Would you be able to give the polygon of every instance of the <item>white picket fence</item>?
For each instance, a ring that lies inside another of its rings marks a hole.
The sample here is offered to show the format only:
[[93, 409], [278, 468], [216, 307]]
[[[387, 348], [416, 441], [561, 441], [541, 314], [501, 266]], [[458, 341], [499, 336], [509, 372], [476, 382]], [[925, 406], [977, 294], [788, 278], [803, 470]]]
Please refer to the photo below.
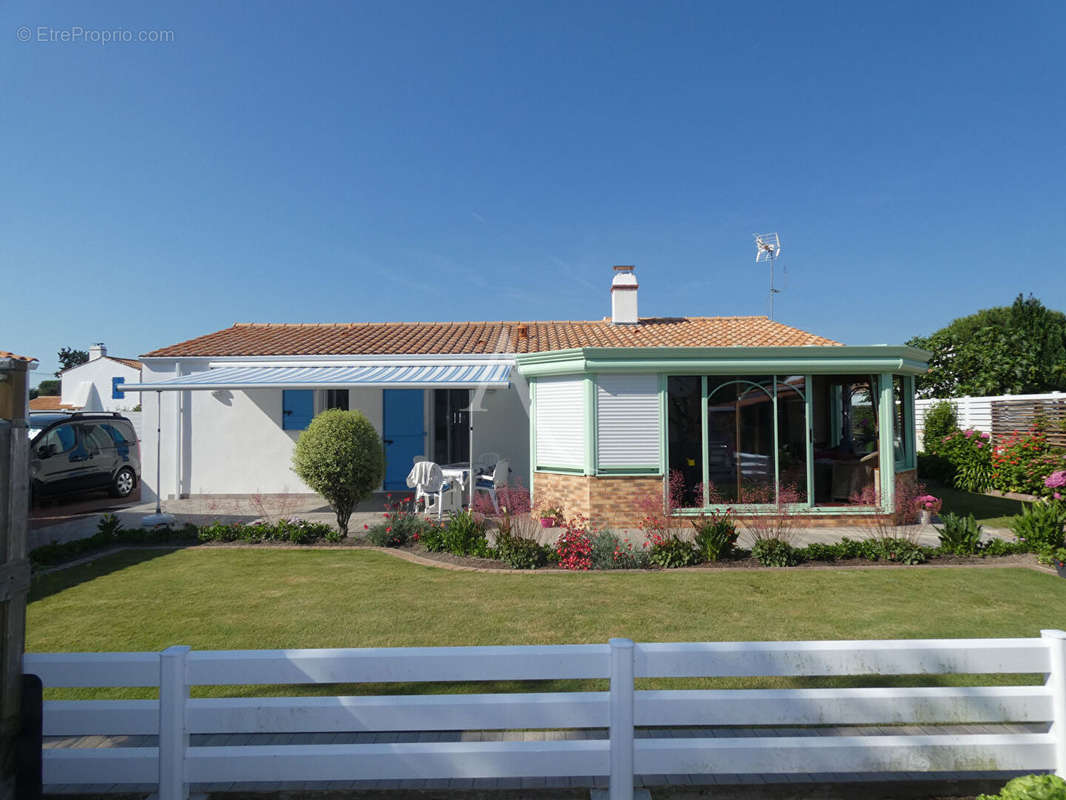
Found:
[[[193, 651], [180, 645], [158, 653], [69, 653], [25, 655], [25, 672], [38, 674], [46, 687], [159, 687], [159, 700], [97, 700], [45, 701], [45, 736], [158, 734], [158, 747], [47, 748], [44, 752], [44, 784], [158, 784], [160, 800], [186, 798], [191, 783], [609, 776], [611, 800], [631, 800], [635, 775], [1010, 770], [1066, 772], [1066, 632], [1045, 630], [1040, 638], [1018, 639], [635, 644], [626, 638], [591, 645], [243, 651]], [[597, 679], [609, 678], [609, 692], [586, 692], [392, 696], [188, 698], [190, 685], [217, 685]], [[944, 674], [1047, 673], [1044, 686], [1009, 686], [763, 690], [635, 690], [634, 679], [651, 677], [907, 675]], [[482, 741], [364, 744], [189, 746], [189, 733], [296, 733], [550, 729], [608, 728], [608, 738], [547, 741]], [[761, 737], [635, 738], [634, 727], [943, 724], [1052, 723], [1048, 733]]]
[[992, 434], [992, 407], [994, 401], [1023, 401], [1060, 400], [1065, 396], [1061, 393], [1056, 392], [1045, 394], [989, 396], [972, 397], [968, 396], [953, 398], [938, 398], [916, 399], [915, 404], [916, 439], [920, 450], [924, 429], [925, 415], [932, 406], [946, 400], [955, 407], [959, 428], [964, 430], [970, 428]]

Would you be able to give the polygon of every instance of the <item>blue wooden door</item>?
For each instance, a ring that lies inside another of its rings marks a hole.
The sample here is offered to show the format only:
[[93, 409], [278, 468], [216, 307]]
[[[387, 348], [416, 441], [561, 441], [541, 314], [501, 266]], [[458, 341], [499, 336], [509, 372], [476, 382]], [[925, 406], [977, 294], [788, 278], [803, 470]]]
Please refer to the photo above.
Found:
[[386, 468], [384, 486], [386, 490], [407, 490], [406, 479], [413, 465], [413, 457], [424, 454], [424, 409], [423, 390], [387, 389], [383, 391], [383, 438], [385, 449]]

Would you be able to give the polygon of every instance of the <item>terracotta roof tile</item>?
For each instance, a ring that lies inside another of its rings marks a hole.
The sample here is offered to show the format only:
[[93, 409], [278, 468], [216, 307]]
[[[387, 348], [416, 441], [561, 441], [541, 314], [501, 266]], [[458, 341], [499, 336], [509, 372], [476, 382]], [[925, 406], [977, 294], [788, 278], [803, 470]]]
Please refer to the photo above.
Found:
[[73, 406], [61, 402], [61, 396], [43, 396], [43, 395], [29, 400], [29, 411], [50, 411], [71, 410]]
[[240, 323], [223, 330], [149, 352], [142, 357], [199, 357], [294, 355], [436, 355], [520, 353], [587, 347], [690, 347], [833, 346], [841, 343], [760, 317], [734, 317], [642, 318], [638, 325], [612, 325], [608, 320], [588, 321], [365, 323], [311, 324], [276, 324]]
[[30, 362], [39, 361], [36, 358], [18, 355], [7, 351], [0, 350], [0, 359], [8, 359], [16, 361]]
[[105, 357], [129, 367], [138, 370], [142, 369], [143, 365], [140, 361], [133, 359], [110, 356], [105, 356]]

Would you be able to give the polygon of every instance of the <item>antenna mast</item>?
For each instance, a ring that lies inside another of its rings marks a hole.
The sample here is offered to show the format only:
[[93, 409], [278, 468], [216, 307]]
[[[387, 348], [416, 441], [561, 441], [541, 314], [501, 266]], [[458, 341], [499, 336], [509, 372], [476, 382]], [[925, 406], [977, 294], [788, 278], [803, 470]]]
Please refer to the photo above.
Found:
[[769, 320], [774, 320], [774, 296], [782, 290], [775, 289], [775, 263], [781, 251], [780, 239], [777, 233], [754, 234], [756, 249], [756, 263], [769, 262], [770, 266], [769, 295], [769, 303], [770, 307]]

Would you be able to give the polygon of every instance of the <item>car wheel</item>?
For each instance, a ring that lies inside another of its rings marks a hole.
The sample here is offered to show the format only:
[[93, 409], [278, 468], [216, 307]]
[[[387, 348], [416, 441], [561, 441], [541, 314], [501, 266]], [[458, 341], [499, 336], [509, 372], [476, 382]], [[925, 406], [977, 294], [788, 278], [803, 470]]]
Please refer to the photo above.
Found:
[[134, 471], [128, 467], [124, 467], [118, 471], [113, 480], [112, 485], [111, 494], [116, 497], [123, 498], [129, 496], [136, 484], [136, 477]]

